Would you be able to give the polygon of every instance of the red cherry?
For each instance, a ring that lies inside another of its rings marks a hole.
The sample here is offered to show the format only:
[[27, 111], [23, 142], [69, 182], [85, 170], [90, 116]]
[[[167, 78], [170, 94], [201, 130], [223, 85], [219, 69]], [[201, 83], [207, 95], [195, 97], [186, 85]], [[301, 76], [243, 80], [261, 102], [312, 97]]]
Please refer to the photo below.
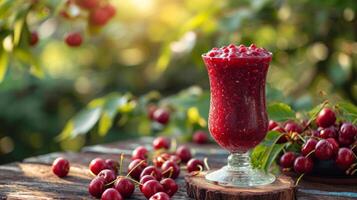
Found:
[[334, 125], [335, 121], [336, 121], [336, 117], [334, 111], [333, 111], [329, 108], [325, 108], [321, 110], [316, 119], [316, 124], [321, 127], [326, 128], [330, 126]]
[[174, 162], [179, 165], [181, 162], [181, 158], [179, 156], [175, 155], [171, 155], [169, 159], [169, 160]]
[[105, 169], [103, 170], [96, 176], [104, 178], [105, 182], [105, 184], [108, 184], [112, 182], [116, 179], [116, 175], [114, 171], [109, 169]]
[[310, 139], [309, 138], [303, 146], [302, 145], [301, 151], [302, 155], [306, 156], [307, 155], [314, 150], [315, 150], [316, 144], [319, 142], [315, 139], [311, 138]]
[[321, 130], [320, 131], [319, 137], [322, 138], [326, 139], [329, 138], [337, 138], [337, 132], [334, 126], [331, 126], [327, 128], [324, 128]]
[[77, 47], [81, 45], [82, 43], [82, 39], [83, 41], [81, 34], [78, 32], [72, 32], [74, 33], [69, 33], [65, 38], [65, 42], [66, 42], [68, 46], [73, 47]]
[[61, 157], [55, 159], [52, 165], [52, 172], [59, 177], [65, 177], [69, 173], [70, 167], [69, 161]]
[[92, 9], [96, 8], [99, 4], [99, 0], [76, 0], [76, 4], [82, 8], [87, 9]]
[[159, 192], [163, 192], [164, 190], [163, 186], [156, 180], [150, 180], [146, 182], [145, 182], [141, 189], [142, 192], [146, 198], [149, 198], [155, 194]]
[[310, 173], [313, 169], [313, 162], [311, 158], [310, 157], [306, 157], [300, 156], [296, 158], [294, 162], [294, 171], [297, 173], [306, 173], [304, 174]]
[[203, 169], [204, 163], [203, 165], [203, 161], [193, 158], [191, 159], [187, 162], [187, 168], [188, 172], [199, 171], [202, 169]]
[[331, 143], [324, 139], [322, 139], [316, 144], [315, 151], [315, 155], [318, 159], [323, 160], [327, 160], [331, 158], [332, 158], [334, 152], [333, 151], [333, 147]]
[[122, 200], [124, 199], [118, 191], [113, 188], [108, 188], [110, 189], [106, 189], [102, 195], [101, 198], [101, 200]]
[[157, 168], [153, 166], [149, 166], [145, 168], [142, 172], [140, 176], [140, 178], [141, 178], [146, 175], [151, 175], [155, 177], [158, 181], [160, 181], [162, 177], [162, 173], [161, 173], [160, 169]]
[[193, 136], [193, 142], [197, 143], [198, 144], [204, 144], [208, 142], [208, 136], [206, 132], [202, 131], [196, 131]]
[[320, 130], [311, 130], [312, 134], [311, 135], [316, 138], [320, 137]]
[[130, 197], [133, 193], [135, 189], [135, 187], [134, 183], [127, 178], [123, 177], [121, 177], [115, 181], [113, 188], [115, 188], [122, 196], [122, 197], [126, 198]]
[[168, 138], [164, 137], [160, 137], [156, 138], [153, 142], [153, 147], [155, 150], [162, 149], [169, 149], [170, 147], [170, 140]]
[[353, 124], [349, 123], [343, 123], [341, 127], [340, 128], [339, 135], [340, 137], [345, 139], [348, 140], [353, 140], [354, 138], [357, 134], [357, 129]]
[[140, 185], [139, 186], [140, 192], [144, 184], [145, 183], [151, 180], [156, 180], [156, 178], [154, 176], [150, 175], [147, 175], [143, 176], [140, 180]]
[[141, 146], [138, 147], [133, 151], [132, 156], [132, 160], [138, 159], [145, 160], [148, 158], [148, 151], [145, 147]]
[[296, 158], [296, 156], [294, 152], [287, 152], [283, 154], [280, 159], [280, 165], [284, 168], [289, 168], [293, 167], [294, 162]]
[[140, 176], [140, 175], [145, 168], [147, 167], [147, 163], [145, 161], [143, 162], [144, 161], [140, 159], [136, 159], [134, 160], [129, 164], [128, 168], [128, 172], [131, 172], [130, 175], [133, 179], [138, 180], [139, 180]]
[[159, 192], [157, 193], [152, 196], [151, 196], [149, 200], [170, 200], [170, 199], [169, 195], [163, 192]]
[[30, 46], [34, 46], [38, 43], [39, 39], [38, 33], [36, 32], [32, 32], [30, 36], [30, 38], [29, 42]]
[[120, 167], [118, 162], [112, 159], [106, 159], [105, 162], [108, 168], [109, 169], [113, 170], [116, 174], [117, 173], [119, 168]]
[[282, 127], [278, 126], [276, 126], [276, 127], [272, 129], [272, 131], [276, 131], [281, 133], [285, 133], [285, 131]]
[[96, 175], [100, 172], [105, 169], [108, 169], [108, 167], [104, 159], [100, 158], [96, 158], [92, 160], [89, 165], [89, 168], [92, 173]]
[[102, 7], [104, 8], [102, 9], [106, 10], [107, 13], [109, 17], [110, 18], [114, 17], [116, 13], [116, 9], [113, 5], [109, 4], [106, 5]]
[[287, 122], [284, 127], [284, 129], [287, 133], [294, 132], [301, 133], [302, 131], [302, 130], [301, 126], [294, 122]]
[[152, 104], [148, 106], [147, 109], [148, 116], [151, 121], [152, 119], [153, 121], [154, 117], [153, 115], [157, 108], [157, 106], [153, 104]]
[[179, 176], [180, 172], [180, 167], [174, 162], [167, 160], [169, 161], [165, 161], [162, 166], [161, 169], [163, 177], [165, 177], [175, 179]]
[[176, 151], [176, 155], [180, 158], [182, 162], [186, 163], [188, 161], [192, 158], [192, 155], [190, 150], [187, 146], [183, 145], [181, 146], [179, 146]]
[[164, 192], [170, 196], [171, 198], [178, 190], [178, 186], [174, 180], [170, 178], [166, 178], [160, 181], [160, 182], [162, 185], [164, 189]]
[[329, 139], [325, 139], [332, 145], [333, 149], [333, 154], [334, 156], [337, 155], [339, 149], [339, 145], [337, 141], [333, 138], [327, 138]]
[[162, 153], [162, 154], [153, 158], [153, 163], [155, 167], [161, 168], [162, 164], [166, 161], [170, 159], [171, 155], [167, 153]]
[[350, 149], [342, 147], [342, 148], [339, 149], [338, 152], [337, 156], [336, 161], [337, 166], [341, 168], [342, 170], [346, 170], [347, 169], [355, 162], [355, 158], [353, 153]]
[[352, 144], [353, 143], [353, 139], [342, 137], [344, 136], [339, 135], [338, 140], [338, 141], [341, 147], [342, 146], [346, 146], [346, 147]]
[[279, 125], [278, 123], [272, 120], [269, 120], [268, 130], [270, 131], [276, 127], [280, 126]]
[[110, 13], [108, 13], [106, 9], [102, 7], [100, 7], [91, 11], [89, 17], [89, 22], [91, 25], [98, 26], [103, 26], [107, 24], [111, 17], [110, 18]]
[[169, 112], [166, 109], [162, 108], [158, 108], [153, 114], [154, 120], [159, 123], [165, 125], [169, 122], [170, 116]]
[[103, 177], [95, 177], [90, 183], [88, 189], [89, 193], [93, 196], [98, 198], [101, 197], [101, 196], [105, 189], [105, 181]]
[[156, 180], [156, 178], [154, 176], [150, 175], [146, 175], [144, 176], [140, 179], [140, 183], [139, 187], [140, 191], [142, 189], [142, 185], [148, 181], [151, 180]]

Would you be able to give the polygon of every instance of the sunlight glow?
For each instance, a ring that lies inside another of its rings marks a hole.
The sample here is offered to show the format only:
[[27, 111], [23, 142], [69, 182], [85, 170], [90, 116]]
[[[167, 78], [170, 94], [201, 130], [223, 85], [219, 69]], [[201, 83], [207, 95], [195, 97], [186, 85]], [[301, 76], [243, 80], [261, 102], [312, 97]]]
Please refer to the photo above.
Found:
[[153, 0], [131, 0], [130, 2], [134, 5], [136, 9], [142, 12], [149, 12], [153, 9], [154, 5], [154, 4]]

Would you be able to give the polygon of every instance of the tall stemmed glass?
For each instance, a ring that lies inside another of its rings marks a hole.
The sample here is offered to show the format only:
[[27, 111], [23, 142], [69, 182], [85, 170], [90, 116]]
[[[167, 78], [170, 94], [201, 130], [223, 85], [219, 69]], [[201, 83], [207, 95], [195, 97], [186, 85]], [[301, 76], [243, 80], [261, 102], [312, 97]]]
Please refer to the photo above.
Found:
[[263, 185], [271, 183], [275, 180], [274, 176], [259, 170], [252, 168], [249, 155], [249, 150], [253, 148], [263, 140], [267, 132], [268, 121], [266, 109], [265, 88], [266, 78], [272, 54], [264, 49], [251, 45], [250, 47], [230, 45], [227, 47], [215, 48], [202, 56], [208, 72], [210, 84], [210, 93], [209, 130], [212, 136], [219, 145], [230, 152], [227, 165], [220, 169], [207, 174], [206, 179], [222, 185], [242, 187], [247, 187]]

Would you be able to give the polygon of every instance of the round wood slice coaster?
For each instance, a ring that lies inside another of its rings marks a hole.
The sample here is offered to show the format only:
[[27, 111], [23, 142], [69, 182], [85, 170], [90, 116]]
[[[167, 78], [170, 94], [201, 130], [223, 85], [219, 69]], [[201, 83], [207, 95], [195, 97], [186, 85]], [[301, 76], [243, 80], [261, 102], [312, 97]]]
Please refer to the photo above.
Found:
[[277, 177], [274, 183], [268, 185], [256, 187], [248, 188], [226, 187], [222, 186], [209, 182], [205, 178], [205, 173], [201, 173], [197, 175], [190, 174], [185, 177], [186, 184], [187, 188], [187, 192], [188, 196], [197, 200], [295, 200], [295, 188], [293, 179], [287, 176], [283, 175]]

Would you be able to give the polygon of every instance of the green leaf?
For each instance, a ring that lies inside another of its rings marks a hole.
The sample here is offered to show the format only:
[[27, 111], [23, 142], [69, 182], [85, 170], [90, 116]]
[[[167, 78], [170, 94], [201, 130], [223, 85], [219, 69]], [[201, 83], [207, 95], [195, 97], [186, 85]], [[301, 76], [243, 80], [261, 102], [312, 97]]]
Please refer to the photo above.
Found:
[[267, 109], [268, 113], [270, 119], [277, 121], [286, 121], [286, 120], [295, 118], [295, 113], [291, 108], [289, 105], [282, 103], [272, 103], [270, 104], [269, 104]]
[[268, 172], [271, 166], [276, 159], [279, 154], [283, 149], [285, 145], [283, 144], [274, 144], [269, 150], [267, 155], [264, 161], [262, 168], [265, 172]]
[[348, 118], [349, 121], [356, 122], [357, 118], [357, 106], [355, 106], [355, 105], [348, 102], [341, 102], [336, 105], [339, 109], [341, 109], [342, 110], [344, 117]]
[[132, 101], [131, 102], [132, 95], [130, 94], [123, 95], [115, 94], [110, 94], [107, 98], [106, 96], [106, 101], [104, 104], [102, 113], [101, 117], [99, 121], [99, 135], [101, 136], [105, 136], [106, 134], [112, 126], [113, 125], [113, 121], [115, 117], [118, 112], [125, 113], [131, 112], [137, 104]]
[[283, 149], [285, 145], [286, 144], [277, 144], [277, 140], [283, 135], [276, 131], [270, 131], [266, 136], [263, 142], [253, 149], [251, 156], [251, 159], [254, 167], [262, 169], [267, 172], [271, 166], [274, 162], [276, 158]]
[[103, 108], [102, 115], [99, 121], [98, 130], [100, 136], [105, 136], [106, 134], [109, 130], [112, 127], [114, 118], [118, 111], [118, 108], [121, 102], [121, 99], [122, 97], [118, 95], [114, 95], [110, 97], [109, 97], [105, 103], [105, 104]]
[[1, 49], [0, 50], [1, 50], [0, 55], [0, 82], [2, 82], [4, 78], [8, 68], [8, 59], [9, 55], [8, 54], [5, 50]]
[[14, 25], [14, 32], [13, 43], [15, 47], [19, 44], [21, 38], [22, 32], [24, 25], [24, 20], [25, 19], [21, 18], [17, 20]]
[[2, 18], [8, 14], [11, 9], [11, 8], [15, 1], [13, 0], [2, 0], [0, 3], [0, 18]]
[[74, 138], [79, 135], [86, 133], [96, 124], [99, 119], [101, 113], [102, 107], [93, 107], [91, 108], [87, 107], [74, 116], [66, 125], [64, 129], [61, 133], [57, 138], [57, 139], [61, 140]]
[[25, 64], [29, 64], [30, 66], [30, 70], [31, 74], [32, 74], [39, 78], [43, 78], [44, 74], [45, 74], [36, 57], [32, 55], [32, 53], [28, 50], [20, 48], [18, 48], [14, 50], [13, 55], [19, 60]]

